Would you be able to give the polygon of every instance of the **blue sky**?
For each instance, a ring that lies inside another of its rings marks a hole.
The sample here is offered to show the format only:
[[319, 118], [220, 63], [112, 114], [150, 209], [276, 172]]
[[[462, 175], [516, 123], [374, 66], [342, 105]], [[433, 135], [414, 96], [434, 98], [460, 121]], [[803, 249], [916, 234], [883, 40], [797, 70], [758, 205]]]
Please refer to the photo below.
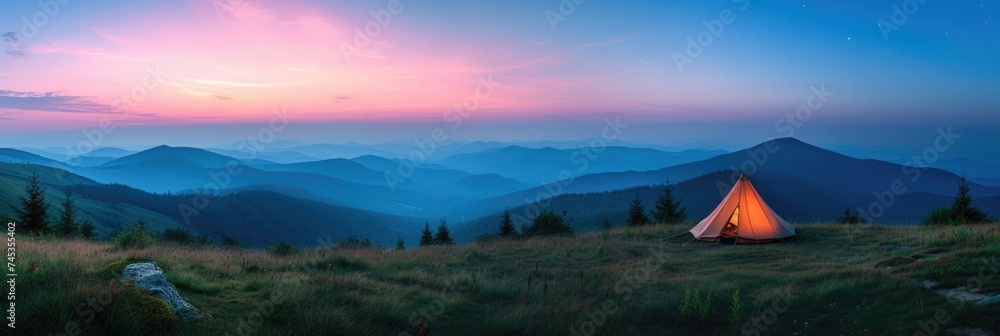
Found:
[[[589, 1], [568, 7], [569, 1], [402, 1], [386, 25], [370, 13], [386, 13], [388, 1], [225, 0], [215, 1], [71, 1], [64, 4], [54, 1], [3, 3], [0, 24], [6, 53], [0, 55], [0, 139], [17, 146], [72, 144], [107, 119], [116, 127], [105, 139], [106, 144], [202, 142], [209, 144], [219, 138], [239, 138], [270, 120], [273, 109], [285, 109], [297, 116], [287, 137], [316, 138], [335, 134], [368, 142], [405, 140], [444, 125], [456, 139], [583, 139], [608, 116], [619, 115], [637, 125], [631, 140], [664, 143], [704, 140], [743, 145], [789, 133], [778, 122], [807, 103], [817, 90], [832, 93], [795, 130], [795, 136], [822, 144], [918, 142], [939, 127], [960, 127], [987, 144], [1000, 121], [1000, 24], [998, 3], [982, 1], [688, 1]], [[134, 107], [115, 100], [145, 83], [151, 87]], [[473, 99], [487, 76], [500, 85], [488, 95]], [[465, 107], [461, 126], [452, 129], [456, 106], [472, 102], [475, 109]], [[191, 133], [191, 129], [214, 129], [212, 136]], [[359, 33], [372, 24], [378, 34]], [[163, 75], [151, 80], [149, 74], [160, 68]], [[680, 71], [677, 58], [688, 60]]]

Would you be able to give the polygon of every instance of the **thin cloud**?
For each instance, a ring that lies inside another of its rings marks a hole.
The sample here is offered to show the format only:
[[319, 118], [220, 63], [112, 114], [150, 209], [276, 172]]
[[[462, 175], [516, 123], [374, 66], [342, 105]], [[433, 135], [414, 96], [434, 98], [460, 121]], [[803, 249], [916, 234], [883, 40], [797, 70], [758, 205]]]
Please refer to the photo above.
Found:
[[279, 83], [256, 83], [240, 82], [220, 80], [196, 79], [191, 79], [191, 81], [196, 83], [208, 85], [239, 87], [267, 88], [272, 87], [279, 85]]
[[91, 97], [62, 95], [57, 92], [32, 92], [5, 90], [0, 90], [0, 108], [23, 110], [51, 112], [66, 113], [100, 113], [105, 114], [118, 113], [117, 109], [112, 106], [98, 102], [95, 98]]
[[18, 49], [21, 39], [20, 35], [15, 32], [11, 31], [0, 35], [3, 39], [4, 47], [6, 53], [13, 56], [23, 56], [25, 55], [24, 51]]

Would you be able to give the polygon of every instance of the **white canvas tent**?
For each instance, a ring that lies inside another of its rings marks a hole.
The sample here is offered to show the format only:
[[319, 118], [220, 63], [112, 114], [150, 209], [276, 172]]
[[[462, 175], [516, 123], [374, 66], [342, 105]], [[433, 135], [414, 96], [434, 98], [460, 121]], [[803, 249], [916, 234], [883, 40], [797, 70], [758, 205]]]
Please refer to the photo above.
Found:
[[744, 173], [738, 181], [714, 211], [690, 230], [696, 239], [708, 241], [715, 241], [720, 239], [733, 240], [739, 243], [759, 243], [776, 241], [788, 237], [795, 236], [795, 229], [788, 223], [771, 210], [752, 185]]

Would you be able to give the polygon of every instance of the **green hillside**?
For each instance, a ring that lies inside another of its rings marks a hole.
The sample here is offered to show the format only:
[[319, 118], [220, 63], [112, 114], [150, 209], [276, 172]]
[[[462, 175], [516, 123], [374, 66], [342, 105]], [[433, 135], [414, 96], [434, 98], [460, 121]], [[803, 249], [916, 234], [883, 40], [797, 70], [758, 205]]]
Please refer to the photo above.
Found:
[[[80, 185], [93, 186], [99, 185], [95, 181], [61, 170], [44, 166], [29, 164], [20, 164], [0, 163], [0, 214], [5, 213], [11, 216], [15, 215], [14, 207], [20, 207], [19, 196], [26, 195], [24, 189], [27, 184], [27, 179], [34, 173], [38, 173], [40, 185], [47, 189], [45, 195], [47, 200], [51, 205], [49, 209], [49, 215], [54, 223], [62, 209], [62, 203], [65, 197], [64, 192], [67, 188]], [[103, 235], [120, 230], [133, 224], [140, 218], [145, 220], [149, 229], [155, 232], [182, 226], [180, 222], [163, 214], [129, 204], [102, 202], [79, 197], [76, 203], [78, 220], [91, 220], [96, 227], [98, 235]]]
[[[964, 293], [977, 298], [1000, 293], [1000, 225], [945, 227], [797, 226], [800, 236], [785, 243], [758, 245], [716, 245], [688, 240], [684, 227], [656, 227], [585, 234], [575, 237], [473, 243], [461, 246], [410, 249], [403, 251], [358, 249], [312, 249], [281, 256], [262, 250], [180, 247], [159, 244], [144, 250], [119, 250], [102, 243], [22, 239], [18, 270], [18, 333], [38, 335], [59, 332], [72, 325], [80, 335], [134, 334], [201, 335], [243, 334], [266, 335], [414, 335], [422, 316], [433, 335], [910, 335], [930, 327], [940, 335], [954, 328], [993, 330], [1000, 328], [997, 304], [980, 307], [947, 299], [942, 293]], [[147, 297], [114, 280], [126, 260], [152, 260], [162, 267], [168, 279], [209, 319], [175, 323], [158, 318], [157, 308], [134, 304]], [[101, 310], [83, 316], [74, 309], [90, 300], [106, 303]], [[971, 284], [982, 288], [977, 294], [960, 289]]]
[[90, 219], [97, 227], [99, 235], [116, 232], [133, 225], [140, 217], [145, 220], [150, 231], [156, 233], [169, 228], [185, 227], [199, 234], [205, 234], [218, 241], [227, 236], [255, 246], [269, 246], [284, 241], [300, 246], [319, 246], [340, 242], [351, 236], [371, 239], [374, 244], [390, 246], [399, 238], [416, 239], [415, 233], [419, 231], [418, 220], [296, 198], [275, 192], [254, 190], [239, 192], [219, 197], [204, 198], [205, 205], [197, 208], [194, 195], [153, 194], [123, 185], [107, 185], [67, 172], [37, 165], [0, 164], [0, 213], [14, 214], [13, 207], [20, 207], [18, 196], [24, 194], [27, 179], [34, 173], [38, 173], [40, 182], [46, 189], [46, 199], [51, 204], [49, 215], [54, 222], [62, 210], [61, 205], [65, 190], [69, 189], [77, 198], [78, 220]]

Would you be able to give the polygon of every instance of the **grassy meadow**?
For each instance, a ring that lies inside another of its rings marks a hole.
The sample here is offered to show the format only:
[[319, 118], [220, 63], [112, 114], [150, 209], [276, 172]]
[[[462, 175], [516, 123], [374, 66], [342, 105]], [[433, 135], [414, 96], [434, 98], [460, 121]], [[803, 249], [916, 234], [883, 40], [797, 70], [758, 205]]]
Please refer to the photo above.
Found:
[[[439, 246], [402, 250], [354, 248], [309, 249], [286, 255], [253, 249], [175, 246], [161, 243], [142, 250], [119, 250], [110, 243], [32, 238], [19, 239], [17, 267], [17, 330], [21, 335], [132, 335], [160, 333], [170, 335], [756, 335], [896, 335], [978, 329], [1000, 330], [1000, 305], [980, 307], [947, 299], [935, 290], [965, 286], [982, 287], [981, 293], [1000, 293], [1000, 226], [908, 227], [811, 225], [798, 227], [800, 236], [784, 243], [760, 245], [721, 245], [692, 241], [682, 226], [663, 226], [514, 241], [486, 241], [460, 246]], [[196, 321], [176, 321], [164, 303], [115, 280], [126, 263], [146, 260], [155, 261], [178, 290], [207, 317]], [[418, 328], [423, 317], [426, 333]], [[927, 289], [925, 279], [937, 284]]]

